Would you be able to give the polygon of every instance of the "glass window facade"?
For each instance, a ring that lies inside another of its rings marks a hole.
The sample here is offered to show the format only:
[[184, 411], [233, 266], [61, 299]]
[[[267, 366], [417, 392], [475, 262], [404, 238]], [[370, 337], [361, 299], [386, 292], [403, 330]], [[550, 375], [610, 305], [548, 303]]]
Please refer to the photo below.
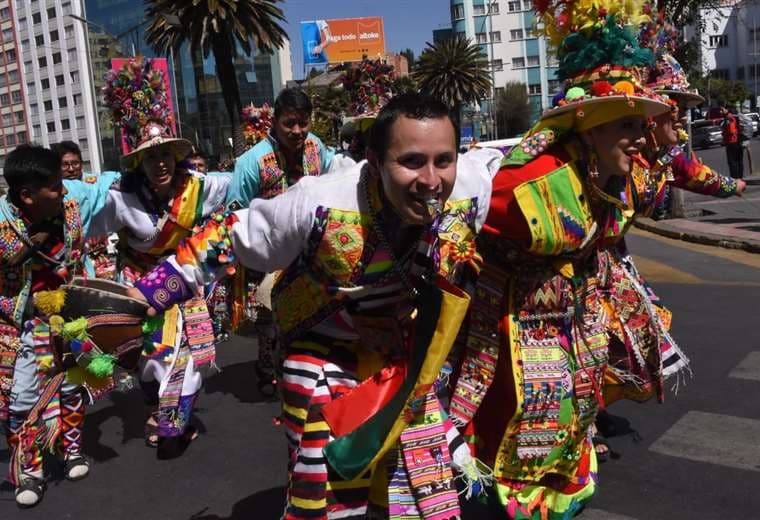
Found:
[[[174, 58], [176, 69], [172, 70], [171, 63], [169, 73], [174, 92], [175, 111], [179, 105], [178, 132], [197, 146], [211, 157], [213, 167], [215, 161], [229, 156], [231, 152], [229, 141], [232, 131], [216, 73], [213, 55], [204, 59], [199, 55], [191, 57], [188, 46], [184, 45]], [[90, 51], [95, 79], [95, 87], [98, 92], [103, 84], [103, 77], [110, 67], [110, 58], [131, 56], [133, 49], [150, 58], [157, 55], [144, 42], [146, 24], [143, 24], [145, 9], [143, 3], [130, 0], [85, 0], [87, 19], [106, 28], [109, 35], [89, 26]], [[252, 103], [260, 105], [266, 102], [273, 103], [275, 93], [281, 87], [274, 84], [272, 69], [275, 58], [256, 54], [248, 58], [240, 52], [235, 64], [242, 106]], [[107, 109], [99, 104], [99, 116], [103, 155], [108, 160], [117, 161], [120, 154], [119, 141], [106, 117]], [[111, 35], [121, 34], [132, 30], [117, 43]], [[116, 166], [117, 162], [105, 166]]]

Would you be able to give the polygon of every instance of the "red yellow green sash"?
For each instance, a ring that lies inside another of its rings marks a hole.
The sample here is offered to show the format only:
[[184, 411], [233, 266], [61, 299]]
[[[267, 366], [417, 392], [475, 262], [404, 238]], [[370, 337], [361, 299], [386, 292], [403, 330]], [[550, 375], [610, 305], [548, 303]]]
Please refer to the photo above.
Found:
[[149, 253], [153, 255], [160, 255], [169, 250], [174, 250], [181, 241], [188, 236], [193, 228], [200, 220], [202, 216], [204, 181], [202, 177], [192, 176], [186, 176], [178, 189], [173, 201], [169, 218], [166, 222]]

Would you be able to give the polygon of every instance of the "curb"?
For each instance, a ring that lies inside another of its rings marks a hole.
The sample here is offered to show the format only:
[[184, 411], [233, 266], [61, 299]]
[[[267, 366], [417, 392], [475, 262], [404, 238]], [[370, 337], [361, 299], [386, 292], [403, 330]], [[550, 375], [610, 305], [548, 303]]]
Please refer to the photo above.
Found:
[[734, 249], [743, 250], [752, 253], [760, 254], [760, 241], [727, 238], [723, 235], [707, 233], [697, 233], [689, 231], [682, 231], [677, 226], [667, 224], [667, 221], [658, 221], [648, 218], [636, 218], [634, 224], [637, 228], [670, 238], [701, 244], [721, 247], [729, 249]]

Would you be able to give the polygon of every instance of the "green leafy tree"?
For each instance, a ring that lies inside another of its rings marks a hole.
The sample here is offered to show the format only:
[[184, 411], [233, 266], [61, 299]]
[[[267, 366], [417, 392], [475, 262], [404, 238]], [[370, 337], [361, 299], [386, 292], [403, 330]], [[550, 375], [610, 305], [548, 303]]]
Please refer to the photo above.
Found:
[[505, 85], [503, 91], [497, 97], [495, 101], [497, 132], [499, 138], [515, 137], [530, 129], [532, 109], [527, 91], [527, 87], [524, 83], [516, 81], [508, 81]]
[[457, 35], [449, 39], [434, 43], [429, 42], [419, 58], [412, 74], [413, 79], [417, 81], [420, 90], [442, 101], [457, 113], [462, 105], [476, 103], [488, 97], [491, 89], [491, 80], [487, 58], [478, 45], [472, 44], [465, 36]]
[[146, 18], [150, 23], [146, 33], [147, 42], [157, 53], [168, 55], [171, 48], [176, 55], [184, 43], [188, 42], [194, 61], [199, 54], [206, 58], [213, 53], [222, 94], [233, 132], [233, 150], [236, 156], [245, 151], [241, 125], [242, 106], [234, 61], [240, 49], [247, 57], [252, 54], [254, 47], [263, 53], [271, 53], [276, 48], [281, 47], [287, 38], [287, 34], [280, 24], [285, 21], [283, 12], [276, 4], [284, 0], [146, 0], [147, 7]]
[[733, 81], [707, 77], [708, 78], [698, 78], [691, 85], [697, 88], [702, 95], [708, 100], [708, 106], [734, 106], [741, 103], [750, 98], [752, 94], [744, 83], [739, 81]]

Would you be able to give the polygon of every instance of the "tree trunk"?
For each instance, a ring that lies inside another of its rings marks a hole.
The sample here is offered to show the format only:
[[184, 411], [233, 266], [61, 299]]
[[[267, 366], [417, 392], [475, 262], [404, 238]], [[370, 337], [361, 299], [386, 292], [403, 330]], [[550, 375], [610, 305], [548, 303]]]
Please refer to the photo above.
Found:
[[216, 64], [216, 68], [222, 91], [222, 94], [231, 124], [233, 144], [233, 156], [238, 157], [245, 151], [243, 134], [241, 126], [241, 118], [242, 104], [240, 98], [239, 87], [234, 65], [232, 51], [226, 38], [221, 36], [216, 36], [212, 42], [212, 48]]

